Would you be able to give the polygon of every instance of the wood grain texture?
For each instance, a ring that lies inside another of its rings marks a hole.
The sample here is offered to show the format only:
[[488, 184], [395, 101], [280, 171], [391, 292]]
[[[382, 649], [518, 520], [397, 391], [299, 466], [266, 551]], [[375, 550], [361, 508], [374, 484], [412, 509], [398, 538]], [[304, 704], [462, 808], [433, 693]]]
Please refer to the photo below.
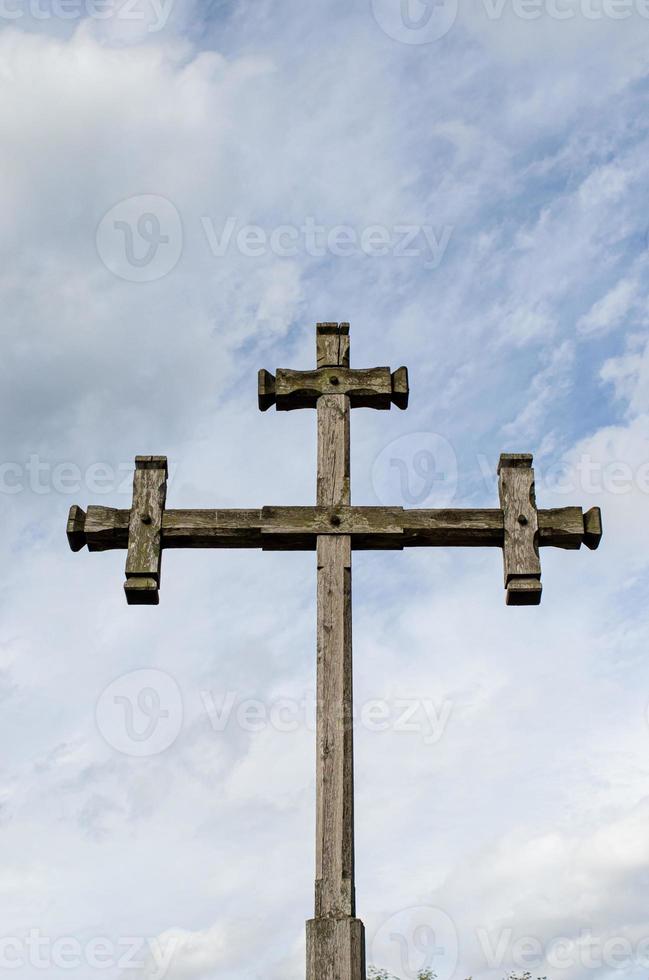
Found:
[[348, 395], [352, 409], [363, 407], [384, 410], [390, 410], [393, 396], [392, 375], [389, 367], [380, 367], [368, 369], [353, 369], [333, 366], [312, 371], [299, 371], [288, 369], [277, 369], [275, 381], [275, 403], [278, 411], [287, 411], [316, 407], [320, 396], [330, 394]]
[[349, 367], [350, 355], [349, 322], [334, 323], [325, 322], [316, 324], [316, 360], [318, 368], [332, 366]]
[[504, 534], [503, 548], [505, 585], [508, 605], [538, 605], [541, 600], [541, 568], [538, 549], [539, 535], [539, 525], [536, 505], [532, 457], [526, 454], [502, 454], [498, 468], [500, 501], [503, 514]]
[[366, 980], [365, 941], [365, 930], [362, 922], [358, 919], [348, 917], [340, 918], [314, 918], [307, 923], [307, 955], [306, 976], [307, 980]]
[[[500, 509], [465, 510], [461, 509], [410, 509], [383, 507], [272, 507], [253, 509], [164, 510], [162, 527], [162, 549], [188, 548], [213, 549], [262, 548], [270, 551], [315, 550], [317, 534], [349, 534], [352, 539], [352, 550], [389, 550], [409, 547], [504, 547], [504, 517]], [[93, 552], [127, 548], [130, 511], [92, 505], [86, 513], [76, 505], [71, 509], [68, 524], [68, 537], [72, 550], [78, 551], [85, 545]], [[578, 506], [538, 511], [540, 546], [576, 550], [587, 543], [586, 516]], [[601, 520], [598, 515], [590, 546], [596, 546], [601, 536]]]
[[[364, 927], [355, 917], [353, 721], [352, 617], [351, 594], [351, 537], [347, 534], [330, 534], [329, 527], [342, 528], [350, 502], [350, 398], [345, 394], [325, 392], [318, 399], [317, 505], [329, 516], [326, 532], [317, 535], [317, 633], [316, 842], [315, 919], [307, 925], [307, 980], [366, 980]], [[336, 377], [350, 355], [348, 343], [338, 348], [338, 364], [331, 367], [331, 376]], [[324, 349], [321, 345], [328, 334], [319, 324], [317, 335], [318, 363]], [[336, 332], [341, 341], [348, 333], [348, 325], [339, 325]]]
[[408, 372], [404, 366], [392, 373], [388, 367], [352, 370], [349, 366], [349, 323], [318, 323], [316, 333], [316, 369], [303, 371], [288, 369], [278, 369], [275, 374], [263, 369], [258, 372], [258, 403], [261, 411], [265, 411], [274, 404], [281, 411], [316, 408], [321, 397], [328, 394], [347, 394], [351, 408], [363, 407], [387, 410], [394, 404], [403, 410], [407, 407], [409, 395]]
[[167, 462], [165, 457], [136, 457], [133, 490], [133, 504], [130, 514], [128, 534], [128, 550], [124, 588], [128, 604], [158, 604], [159, 598], [162, 540], [162, 524], [167, 485]]
[[[349, 535], [326, 533], [317, 537], [318, 578], [317, 591], [317, 681], [318, 703], [317, 738], [316, 917], [355, 915], [353, 779], [351, 562], [351, 539]], [[317, 505], [330, 512], [350, 505], [350, 406], [348, 396], [340, 394], [324, 394], [318, 401]]]
[[318, 703], [317, 744], [316, 897], [315, 908], [316, 916], [352, 916], [355, 912], [354, 875], [353, 746], [353, 728], [351, 580], [351, 552], [349, 536], [322, 536], [318, 538], [317, 649], [317, 699]]
[[318, 431], [317, 464], [317, 503], [319, 507], [331, 509], [349, 505], [350, 499], [350, 409], [348, 396], [330, 393], [319, 398], [317, 423]]

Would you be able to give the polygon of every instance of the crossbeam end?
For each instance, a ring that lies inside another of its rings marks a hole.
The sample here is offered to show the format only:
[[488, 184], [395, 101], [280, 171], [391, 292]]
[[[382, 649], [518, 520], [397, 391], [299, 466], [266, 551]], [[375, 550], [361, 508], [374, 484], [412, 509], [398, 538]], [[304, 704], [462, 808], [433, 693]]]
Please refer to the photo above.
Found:
[[392, 389], [392, 403], [402, 410], [407, 409], [409, 398], [409, 388], [408, 371], [407, 367], [403, 366], [391, 373]]
[[266, 411], [275, 404], [276, 396], [276, 380], [274, 375], [265, 369], [260, 369], [258, 373], [258, 402], [260, 411]]
[[124, 589], [128, 605], [159, 605], [159, 584], [157, 579], [153, 577], [134, 577], [132, 578], [127, 578], [124, 584]]
[[86, 514], [84, 510], [76, 504], [71, 506], [69, 513], [66, 532], [70, 548], [74, 552], [81, 551], [87, 543], [85, 524], [86, 520]]
[[501, 453], [497, 471], [499, 476], [502, 470], [507, 468], [528, 469], [532, 467], [533, 459], [533, 454], [525, 453]]
[[599, 507], [593, 507], [584, 514], [584, 544], [591, 550], [596, 550], [599, 546], [603, 533], [601, 511]]
[[540, 579], [535, 577], [511, 577], [507, 585], [506, 602], [507, 606], [522, 606], [537, 605], [541, 604], [542, 586]]

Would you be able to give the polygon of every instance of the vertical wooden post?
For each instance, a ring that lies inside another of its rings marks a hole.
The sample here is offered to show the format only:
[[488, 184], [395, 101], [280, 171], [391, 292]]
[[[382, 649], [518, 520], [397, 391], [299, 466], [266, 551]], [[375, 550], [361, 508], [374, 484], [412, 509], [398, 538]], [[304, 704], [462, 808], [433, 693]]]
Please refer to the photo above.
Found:
[[[319, 535], [317, 547], [318, 571], [317, 622], [318, 670], [316, 867], [315, 916], [307, 925], [307, 980], [366, 980], [364, 926], [355, 916], [352, 634], [351, 611], [351, 537], [346, 535]], [[347, 395], [325, 394], [318, 399], [318, 451], [317, 504], [329, 510], [332, 523], [337, 522], [336, 508], [350, 504], [350, 403]], [[336, 367], [347, 367], [349, 362], [348, 324], [319, 324], [317, 330], [317, 362], [319, 367], [331, 368], [330, 382], [335, 385]]]

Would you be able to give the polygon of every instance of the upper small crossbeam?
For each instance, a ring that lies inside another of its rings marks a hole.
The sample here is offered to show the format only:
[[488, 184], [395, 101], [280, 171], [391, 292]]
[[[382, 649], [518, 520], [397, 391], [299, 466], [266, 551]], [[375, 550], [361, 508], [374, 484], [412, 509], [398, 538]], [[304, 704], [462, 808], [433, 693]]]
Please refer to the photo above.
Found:
[[409, 390], [407, 368], [401, 367], [392, 373], [389, 367], [379, 367], [371, 369], [350, 369], [349, 364], [349, 323], [322, 323], [317, 325], [317, 369], [310, 371], [298, 371], [287, 369], [278, 369], [275, 375], [264, 369], [259, 371], [258, 382], [258, 396], [259, 408], [264, 412], [274, 404], [278, 410], [285, 411], [307, 408], [316, 408], [318, 400], [323, 395], [348, 395], [351, 408], [364, 407], [388, 411], [393, 404], [402, 409], [407, 409]]

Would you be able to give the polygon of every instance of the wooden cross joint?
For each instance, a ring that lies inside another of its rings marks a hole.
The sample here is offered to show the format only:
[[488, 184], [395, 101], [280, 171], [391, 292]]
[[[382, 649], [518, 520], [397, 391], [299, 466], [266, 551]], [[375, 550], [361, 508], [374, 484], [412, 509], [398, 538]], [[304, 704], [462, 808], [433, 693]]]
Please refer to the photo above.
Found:
[[539, 526], [534, 481], [533, 458], [531, 454], [502, 454], [498, 465], [500, 502], [503, 514], [504, 532], [503, 552], [505, 585], [508, 605], [536, 605], [540, 603], [542, 591], [539, 549]]
[[[537, 509], [532, 454], [501, 454], [498, 467], [500, 500], [503, 519], [503, 539], [504, 575], [508, 605], [539, 605], [542, 592], [539, 547], [542, 536], [539, 513]], [[592, 550], [597, 548], [602, 537], [601, 514], [599, 508], [593, 508], [583, 515], [582, 542]], [[564, 547], [573, 547], [569, 542]]]
[[166, 497], [168, 470], [166, 456], [137, 456], [135, 462], [133, 493], [133, 503], [130, 514], [128, 534], [128, 550], [126, 566], [126, 579], [124, 586], [127, 602], [134, 605], [152, 604], [157, 605], [159, 600], [162, 542], [162, 526]]
[[265, 411], [274, 405], [279, 412], [307, 408], [316, 408], [320, 397], [326, 395], [348, 395], [351, 408], [364, 407], [388, 411], [393, 404], [402, 409], [407, 408], [409, 394], [408, 373], [406, 367], [401, 367], [393, 372], [387, 367], [368, 369], [350, 369], [349, 364], [349, 324], [319, 323], [317, 327], [317, 369], [309, 371], [278, 369], [275, 375], [264, 369], [258, 372], [258, 399], [260, 411]]
[[126, 511], [91, 505], [85, 513], [78, 505], [71, 508], [67, 528], [68, 541], [73, 552], [87, 546], [90, 552], [127, 548], [125, 593], [129, 604], [158, 604], [162, 550], [168, 548], [260, 548], [264, 550], [315, 550], [319, 539], [348, 536], [351, 550], [399, 550], [412, 547], [499, 547], [503, 550], [506, 597], [509, 605], [539, 605], [542, 593], [539, 548], [596, 549], [603, 534], [599, 507], [584, 513], [579, 506], [537, 511], [531, 454], [503, 454], [498, 465], [500, 508], [491, 510], [405, 510], [400, 507], [351, 507], [349, 501], [349, 407], [366, 405], [376, 408], [407, 405], [408, 383], [406, 367], [391, 373], [389, 367], [355, 371], [349, 368], [349, 323], [319, 323], [316, 332], [317, 371], [278, 371], [276, 376], [260, 371], [259, 396], [262, 410], [276, 403], [278, 410], [318, 406], [318, 497], [316, 507], [266, 507], [256, 510], [166, 510], [167, 460], [161, 456], [136, 457], [132, 508]]
[[350, 361], [350, 322], [318, 322], [316, 326], [317, 364], [318, 368], [338, 365], [349, 367]]

